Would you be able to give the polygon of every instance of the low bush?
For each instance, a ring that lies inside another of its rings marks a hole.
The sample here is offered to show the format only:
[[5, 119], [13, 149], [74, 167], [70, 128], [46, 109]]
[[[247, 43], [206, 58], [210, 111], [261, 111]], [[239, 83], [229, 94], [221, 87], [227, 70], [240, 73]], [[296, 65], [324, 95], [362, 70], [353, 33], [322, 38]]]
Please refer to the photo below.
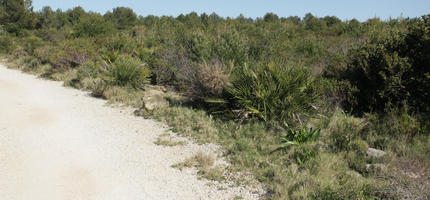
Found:
[[106, 37], [102, 37], [96, 38], [96, 42], [101, 44], [99, 46], [103, 46], [106, 51], [113, 51], [130, 54], [135, 52], [135, 51], [138, 47], [138, 45], [137, 41], [128, 35], [126, 34], [117, 34], [115, 35], [111, 35]]
[[347, 163], [338, 155], [327, 154], [323, 154], [320, 159], [318, 167], [316, 168], [317, 174], [313, 176], [316, 179], [311, 179], [314, 185], [313, 190], [308, 197], [310, 199], [319, 199], [323, 200], [328, 199], [340, 200], [347, 199], [391, 199], [380, 192], [384, 189], [384, 185], [372, 178], [365, 178], [356, 172], [349, 170]]
[[91, 91], [91, 95], [95, 97], [104, 97], [104, 93], [106, 90], [108, 86], [107, 84], [103, 79], [99, 78], [94, 79], [92, 78], [83, 78], [85, 79], [81, 80], [81, 84], [83, 89]]
[[78, 23], [74, 26], [73, 27], [73, 35], [76, 37], [93, 37], [106, 35], [114, 32], [115, 28], [114, 28], [113, 24], [105, 20], [101, 15], [94, 13], [90, 13], [90, 14], [82, 16]]
[[388, 144], [394, 140], [398, 140], [409, 141], [417, 136], [424, 135], [428, 135], [430, 126], [426, 117], [422, 115], [421, 116], [414, 113], [410, 113], [406, 106], [402, 108], [395, 108], [387, 109], [387, 113], [383, 114], [366, 114], [365, 118], [369, 122], [365, 129], [366, 136], [366, 140], [372, 145], [377, 148], [381, 148], [383, 149], [387, 147]]
[[360, 134], [366, 124], [365, 119], [357, 118], [347, 114], [340, 110], [337, 110], [331, 117], [328, 126], [323, 130], [324, 136], [328, 139], [327, 144], [329, 144], [330, 148], [336, 151], [342, 151], [350, 149], [350, 143], [356, 138], [360, 137]]
[[213, 42], [212, 47], [212, 51], [214, 55], [215, 56], [223, 62], [226, 63], [233, 61], [235, 65], [239, 66], [245, 64], [245, 63], [248, 59], [247, 55], [247, 51], [248, 51], [244, 41], [241, 39], [239, 33], [235, 32], [227, 32], [222, 34]]
[[0, 32], [0, 53], [9, 54], [13, 52], [16, 48], [17, 45], [14, 38], [6, 34], [1, 34]]
[[110, 78], [113, 83], [120, 86], [130, 86], [136, 88], [141, 88], [149, 81], [150, 71], [148, 67], [143, 63], [139, 59], [124, 55], [123, 55], [113, 62], [108, 61], [102, 69]]
[[233, 68], [232, 64], [230, 65], [226, 65], [221, 62], [216, 60], [209, 62], [203, 61], [198, 67], [195, 78], [192, 83], [187, 93], [192, 97], [201, 99], [214, 98], [220, 98], [225, 91], [225, 89], [229, 86], [230, 80], [230, 73]]
[[428, 99], [430, 99], [430, 93], [427, 91], [430, 86], [430, 68], [427, 66], [430, 61], [430, 38], [428, 37], [430, 28], [430, 16], [425, 16], [410, 26], [406, 32], [394, 30], [390, 32], [387, 36], [374, 38], [370, 42], [355, 50], [350, 51], [349, 56], [349, 61], [342, 74], [338, 78], [350, 81], [358, 90], [355, 94], [357, 100], [356, 104], [350, 105], [356, 113], [361, 113], [371, 111], [384, 112], [385, 107], [410, 105], [415, 111], [424, 112], [430, 112], [430, 105]]
[[319, 95], [315, 85], [315, 78], [306, 70], [300, 67], [288, 66], [281, 66], [272, 64], [264, 65], [260, 64], [235, 68], [232, 75], [231, 85], [228, 90], [232, 97], [235, 104], [249, 114], [257, 116], [266, 121], [272, 120], [294, 124], [305, 120], [311, 117], [319, 103]]
[[94, 59], [98, 57], [96, 50], [96, 46], [93, 44], [93, 40], [89, 39], [74, 39], [72, 40], [67, 40], [62, 43], [57, 47], [55, 47], [44, 49], [42, 48], [39, 54], [43, 56], [48, 56], [47, 60], [48, 60], [51, 65], [55, 68], [59, 70], [63, 70], [69, 68], [73, 68], [81, 66], [87, 62]]
[[174, 87], [180, 91], [186, 91], [191, 84], [195, 80], [196, 72], [196, 64], [188, 57], [187, 53], [182, 50], [176, 49], [172, 46], [165, 46], [167, 47], [157, 49], [153, 54], [150, 59], [150, 67], [154, 74], [154, 78], [156, 83], [160, 85], [170, 85]]
[[22, 39], [25, 40], [21, 43], [23, 43], [24, 50], [31, 55], [33, 55], [34, 51], [37, 47], [42, 46], [44, 43], [44, 41], [40, 38], [36, 36], [32, 35], [29, 36]]

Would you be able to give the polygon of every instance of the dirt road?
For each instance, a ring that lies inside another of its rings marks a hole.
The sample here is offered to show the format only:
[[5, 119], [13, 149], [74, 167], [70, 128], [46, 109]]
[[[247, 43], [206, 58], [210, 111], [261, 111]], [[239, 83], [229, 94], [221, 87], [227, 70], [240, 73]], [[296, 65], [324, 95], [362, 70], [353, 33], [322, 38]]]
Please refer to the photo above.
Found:
[[154, 145], [154, 140], [167, 130], [159, 123], [133, 116], [130, 109], [108, 107], [104, 100], [89, 97], [87, 93], [73, 89], [61, 87], [62, 83], [44, 80], [13, 70], [7, 69], [0, 64], [0, 198], [4, 200], [54, 200], [83, 199], [87, 200], [98, 199], [127, 200], [156, 199], [231, 199], [238, 195], [250, 200], [257, 197], [242, 187], [218, 190], [217, 186], [208, 184], [206, 180], [198, 180], [194, 171], [182, 172], [169, 166], [192, 155], [196, 150], [208, 147], [193, 144], [170, 148]]

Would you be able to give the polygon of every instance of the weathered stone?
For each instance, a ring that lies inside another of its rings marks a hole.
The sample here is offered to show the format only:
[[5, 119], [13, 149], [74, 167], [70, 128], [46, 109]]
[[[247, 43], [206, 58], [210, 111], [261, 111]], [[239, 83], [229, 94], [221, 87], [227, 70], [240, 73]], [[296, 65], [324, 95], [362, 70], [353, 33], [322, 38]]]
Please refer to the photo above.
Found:
[[386, 155], [386, 151], [385, 153], [384, 151], [372, 148], [368, 148], [367, 153], [368, 156], [372, 158], [381, 158]]
[[156, 90], [147, 90], [142, 100], [143, 100], [144, 106], [143, 104], [143, 108], [149, 111], [151, 111], [155, 109], [156, 108], [166, 107], [170, 104], [168, 102], [164, 97], [164, 92]]

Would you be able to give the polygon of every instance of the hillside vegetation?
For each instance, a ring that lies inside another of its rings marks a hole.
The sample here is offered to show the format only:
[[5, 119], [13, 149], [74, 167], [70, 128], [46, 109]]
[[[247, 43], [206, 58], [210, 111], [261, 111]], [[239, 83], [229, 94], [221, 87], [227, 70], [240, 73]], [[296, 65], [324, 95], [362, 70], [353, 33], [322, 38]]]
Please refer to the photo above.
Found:
[[[267, 199], [430, 199], [430, 119], [430, 15], [419, 18], [401, 18], [384, 21], [375, 18], [362, 22], [355, 20], [342, 21], [334, 16], [318, 17], [309, 13], [303, 18], [295, 16], [284, 18], [271, 13], [255, 20], [241, 15], [235, 18], [223, 18], [214, 13], [209, 15], [192, 13], [175, 17], [137, 16], [131, 8], [119, 7], [104, 14], [88, 12], [79, 7], [65, 11], [46, 8], [34, 13], [29, 0], [0, 0], [0, 53], [21, 69], [48, 78], [65, 81], [65, 85], [91, 91], [93, 95], [140, 108], [145, 87], [149, 85], [163, 86], [186, 98], [170, 99], [170, 107], [140, 112], [144, 116], [164, 121], [180, 134], [191, 137], [200, 143], [213, 142], [221, 145], [226, 158], [232, 165], [227, 169], [251, 174], [267, 188]], [[385, 151], [385, 156], [376, 158], [368, 155], [369, 147]]]

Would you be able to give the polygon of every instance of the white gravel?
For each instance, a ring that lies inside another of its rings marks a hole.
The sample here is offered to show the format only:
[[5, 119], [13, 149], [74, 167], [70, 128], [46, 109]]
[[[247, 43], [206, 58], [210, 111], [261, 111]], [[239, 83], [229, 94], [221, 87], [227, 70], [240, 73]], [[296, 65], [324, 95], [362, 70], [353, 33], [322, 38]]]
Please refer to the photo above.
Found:
[[216, 145], [205, 145], [201, 146], [191, 143], [184, 146], [166, 147], [158, 146], [153, 143], [167, 129], [162, 124], [149, 120], [133, 116], [130, 108], [114, 108], [106, 105], [106, 101], [90, 97], [86, 92], [63, 87], [61, 82], [47, 81], [13, 70], [7, 69], [0, 64], [0, 199], [5, 200], [76, 200], [83, 199], [87, 200], [100, 199], [124, 200], [201, 199], [232, 199], [238, 196], [248, 199], [257, 199], [260, 191], [254, 191], [247, 187], [230, 187], [219, 190], [220, 186], [205, 180], [198, 180], [194, 170], [179, 171], [170, 166], [191, 156], [198, 151], [214, 151]]

